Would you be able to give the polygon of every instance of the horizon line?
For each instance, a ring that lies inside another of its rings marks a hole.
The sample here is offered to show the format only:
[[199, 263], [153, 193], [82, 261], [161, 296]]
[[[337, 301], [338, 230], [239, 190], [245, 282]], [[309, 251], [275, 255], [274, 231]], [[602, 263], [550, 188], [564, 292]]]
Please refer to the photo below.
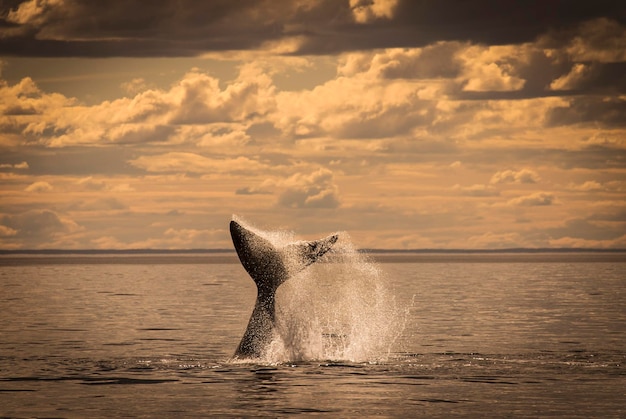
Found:
[[[213, 249], [207, 248], [172, 249], [139, 248], [135, 249], [51, 249], [0, 249], [0, 255], [70, 255], [74, 254], [93, 255], [102, 254], [100, 255], [147, 254], [213, 254], [236, 253], [234, 249], [218, 248]], [[405, 249], [388, 249], [368, 248], [356, 249], [360, 253], [401, 253], [405, 254], [448, 253], [452, 254], [459, 253], [563, 253], [626, 253], [626, 248], [584, 248], [576, 247], [574, 248], [511, 248], [489, 249], [471, 249], [457, 248], [445, 249], [441, 248]]]

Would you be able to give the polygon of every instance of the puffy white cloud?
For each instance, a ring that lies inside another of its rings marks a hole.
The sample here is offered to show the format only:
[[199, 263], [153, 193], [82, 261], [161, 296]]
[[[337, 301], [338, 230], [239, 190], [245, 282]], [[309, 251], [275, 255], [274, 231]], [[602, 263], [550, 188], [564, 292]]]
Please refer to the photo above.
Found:
[[513, 206], [547, 206], [551, 205], [555, 202], [555, 198], [554, 194], [546, 192], [538, 192], [528, 195], [522, 196], [509, 200], [506, 204]]
[[262, 191], [252, 187], [244, 187], [236, 190], [235, 193], [238, 195], [248, 195], [265, 194], [269, 194], [269, 192]]
[[41, 25], [46, 19], [46, 15], [56, 7], [63, 6], [65, 0], [28, 0], [23, 2], [16, 8], [10, 10], [6, 17], [7, 21], [22, 25], [27, 24], [32, 24]]
[[231, 153], [236, 152], [239, 148], [248, 144], [253, 140], [247, 132], [247, 125], [240, 123], [213, 123], [211, 124], [206, 124], [186, 125], [178, 127], [175, 133], [170, 136], [170, 141], [176, 144], [195, 144], [200, 147], [207, 147], [216, 148], [225, 153]]
[[621, 131], [617, 130], [594, 130], [592, 134], [587, 138], [583, 139], [583, 143], [587, 146], [593, 148], [597, 147], [604, 148], [618, 149], [622, 149], [626, 148], [626, 139], [623, 135]]
[[462, 69], [463, 61], [458, 54], [469, 45], [455, 41], [447, 42], [441, 41], [434, 44], [419, 48], [394, 48], [376, 51], [346, 53], [339, 57], [339, 64], [336, 72], [341, 76], [352, 77], [359, 73], [366, 73], [370, 78], [393, 79], [441, 79], [446, 78], [453, 79], [458, 76]]
[[7, 164], [9, 163], [0, 164], [0, 169], [18, 169], [22, 170], [24, 169], [28, 169], [29, 167], [28, 163], [26, 161], [22, 161], [24, 162], [13, 164]]
[[495, 173], [490, 180], [490, 184], [513, 183], [525, 183], [530, 184], [539, 182], [540, 178], [538, 174], [534, 171], [529, 169], [523, 169], [519, 171], [509, 170], [500, 171]]
[[521, 90], [527, 82], [516, 74], [516, 66], [520, 61], [525, 59], [526, 52], [524, 48], [520, 48], [516, 46], [471, 46], [459, 52], [458, 56], [463, 62], [463, 69], [462, 73], [458, 78], [463, 81], [463, 91], [470, 91], [482, 92], [491, 91], [512, 91]]
[[18, 231], [12, 228], [2, 225], [0, 225], [0, 237], [6, 237], [15, 236], [18, 232]]
[[[240, 69], [238, 77], [221, 89], [219, 80], [195, 69], [189, 72], [168, 90], [151, 89], [139, 92], [133, 98], [122, 98], [92, 106], [78, 105], [75, 100], [59, 94], [47, 94], [42, 92], [30, 77], [13, 86], [0, 85], [0, 125], [22, 133], [22, 138], [55, 147], [115, 143], [124, 144], [135, 143], [144, 144], [188, 141], [184, 136], [192, 125], [201, 126], [205, 135], [195, 135], [204, 146], [211, 140], [205, 137], [210, 133], [213, 138], [228, 137], [228, 133], [214, 134], [229, 124], [234, 126], [230, 130], [241, 130], [242, 124], [249, 124], [258, 119], [266, 116], [275, 109], [275, 89], [271, 79], [259, 66], [252, 64], [243, 64]], [[245, 134], [237, 133], [237, 141], [245, 140]], [[216, 141], [232, 143], [233, 137]]]
[[484, 197], [499, 196], [501, 193], [490, 185], [474, 184], [474, 185], [463, 187], [459, 185], [454, 185], [453, 189], [460, 192], [463, 195], [478, 197]]
[[432, 121], [432, 103], [420, 97], [420, 93], [430, 89], [429, 84], [411, 83], [399, 81], [382, 81], [372, 78], [367, 74], [360, 74], [352, 78], [342, 77], [332, 80], [309, 91], [297, 92], [280, 92], [277, 96], [277, 109], [275, 125], [286, 135], [298, 137], [309, 137], [327, 135], [338, 138], [377, 138], [392, 137], [408, 133], [415, 127], [427, 125]]
[[78, 187], [79, 190], [92, 191], [99, 191], [122, 192], [131, 192], [135, 190], [130, 184], [126, 183], [116, 183], [102, 179], [92, 177], [91, 175], [87, 177], [78, 179], [75, 183]]
[[27, 187], [25, 189], [26, 192], [38, 192], [36, 193], [44, 192], [48, 192], [52, 190], [53, 186], [49, 183], [45, 181], [38, 181], [31, 184]]
[[340, 205], [338, 188], [333, 179], [333, 174], [329, 169], [321, 168], [318, 170], [308, 174], [297, 173], [284, 180], [276, 182], [276, 186], [281, 190], [278, 200], [278, 205], [291, 208], [335, 208]]
[[266, 114], [274, 108], [274, 89], [271, 78], [260, 69], [252, 64], [242, 65], [239, 77], [222, 90], [219, 85], [218, 79], [197, 71], [193, 71], [187, 74], [180, 84], [171, 90], [170, 95], [176, 99], [176, 106], [170, 121], [175, 124], [226, 122], [242, 121]]
[[367, 23], [380, 18], [385, 18], [389, 19], [393, 17], [394, 11], [399, 0], [350, 0], [350, 5], [355, 21], [359, 23]]
[[555, 90], [569, 90], [576, 89], [581, 83], [587, 79], [590, 73], [590, 67], [588, 64], [578, 63], [574, 65], [569, 73], [558, 78], [553, 81], [550, 85], [550, 89]]
[[125, 91], [130, 94], [136, 94], [143, 91], [148, 90], [148, 85], [144, 78], [138, 77], [126, 82], [122, 83], [120, 87]]
[[590, 191], [597, 191], [604, 190], [605, 188], [602, 184], [596, 181], [587, 181], [582, 184], [578, 185], [574, 184], [570, 184], [569, 187], [570, 190], [583, 191], [587, 192]]
[[279, 188], [283, 185], [286, 180], [285, 178], [266, 177], [261, 183], [255, 186], [246, 186], [238, 189], [234, 192], [238, 195], [273, 195], [276, 191]]
[[570, 191], [589, 192], [596, 192], [600, 191], [613, 192], [621, 192], [626, 190], [626, 182], [622, 181], [617, 181], [599, 182], [595, 180], [591, 180], [581, 183], [583, 184], [569, 183], [567, 187]]
[[[57, 93], [50, 94], [42, 92], [30, 77], [25, 77], [20, 82], [11, 86], [0, 80], [0, 129], [0, 142], [12, 132], [24, 134], [19, 139], [19, 143], [30, 142], [44, 142], [41, 137], [52, 133], [58, 129], [55, 123], [62, 115], [65, 109], [74, 104], [74, 100]], [[14, 142], [9, 139], [9, 143]]]
[[75, 183], [88, 190], [101, 190], [105, 189], [106, 185], [105, 181], [95, 179], [91, 176], [88, 177], [80, 179]]

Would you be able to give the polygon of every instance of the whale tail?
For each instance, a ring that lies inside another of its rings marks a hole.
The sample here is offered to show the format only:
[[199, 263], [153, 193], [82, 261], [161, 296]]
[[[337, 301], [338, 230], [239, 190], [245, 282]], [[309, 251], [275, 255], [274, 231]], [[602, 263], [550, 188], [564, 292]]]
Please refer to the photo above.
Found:
[[245, 227], [233, 219], [230, 223], [230, 231], [234, 246], [242, 265], [256, 283], [257, 289], [257, 299], [245, 333], [235, 353], [235, 358], [260, 358], [274, 336], [275, 322], [275, 293], [277, 288], [290, 277], [312, 264], [329, 251], [338, 238], [337, 233], [317, 241], [300, 241], [281, 246], [276, 245], [267, 239]]
[[338, 239], [338, 235], [334, 234], [319, 240], [311, 241], [297, 241], [282, 247], [278, 247], [268, 240], [243, 226], [233, 219], [230, 223], [230, 231], [234, 246], [242, 265], [256, 283], [259, 290], [265, 289], [273, 291], [291, 276], [301, 271], [327, 253]]

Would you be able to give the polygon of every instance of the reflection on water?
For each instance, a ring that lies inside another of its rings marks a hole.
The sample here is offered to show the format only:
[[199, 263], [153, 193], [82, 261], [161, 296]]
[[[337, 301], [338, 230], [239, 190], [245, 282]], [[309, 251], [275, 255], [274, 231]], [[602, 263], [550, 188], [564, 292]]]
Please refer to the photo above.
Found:
[[386, 263], [381, 265], [399, 305], [411, 305], [406, 328], [387, 359], [358, 362], [319, 359], [315, 361], [271, 364], [234, 363], [229, 360], [245, 328], [255, 297], [254, 285], [239, 264], [213, 264], [175, 263], [170, 255], [167, 264], [25, 264], [0, 267], [0, 415], [12, 417], [229, 416], [282, 416], [305, 413], [347, 417], [374, 415], [397, 417], [503, 416], [624, 417], [626, 394], [626, 262], [484, 262]]

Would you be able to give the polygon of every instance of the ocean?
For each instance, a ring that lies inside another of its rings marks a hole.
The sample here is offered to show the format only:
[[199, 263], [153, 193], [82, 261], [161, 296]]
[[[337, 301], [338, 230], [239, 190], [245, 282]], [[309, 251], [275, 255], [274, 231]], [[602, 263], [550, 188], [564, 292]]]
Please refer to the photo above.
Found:
[[331, 260], [317, 264], [282, 286], [277, 297], [280, 333], [267, 359], [249, 362], [231, 359], [254, 306], [255, 286], [233, 254], [4, 255], [0, 257], [0, 416], [20, 418], [153, 417], [284, 417], [303, 414], [327, 417], [519, 417], [626, 418], [626, 254], [580, 253], [436, 254], [374, 254], [355, 260]]

